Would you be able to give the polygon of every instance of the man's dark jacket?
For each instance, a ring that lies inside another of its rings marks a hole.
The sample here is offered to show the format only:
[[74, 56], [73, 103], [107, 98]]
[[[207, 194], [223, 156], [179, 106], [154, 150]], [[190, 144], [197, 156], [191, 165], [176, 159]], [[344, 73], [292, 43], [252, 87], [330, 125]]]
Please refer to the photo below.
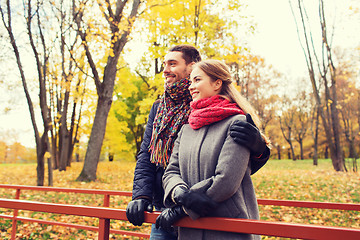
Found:
[[[150, 156], [149, 147], [151, 139], [153, 128], [153, 124], [157, 111], [160, 102], [158, 99], [153, 105], [150, 111], [142, 143], [141, 142], [140, 150], [137, 156], [137, 161], [134, 176], [132, 196], [132, 199], [145, 198], [149, 199], [155, 207], [159, 209], [164, 207], [163, 203], [164, 191], [162, 185], [162, 177], [164, 172], [164, 168], [160, 166], [156, 166], [154, 163], [150, 162]], [[268, 160], [271, 152], [267, 149], [263, 155], [259, 158], [254, 158], [250, 157], [252, 174], [259, 170]]]

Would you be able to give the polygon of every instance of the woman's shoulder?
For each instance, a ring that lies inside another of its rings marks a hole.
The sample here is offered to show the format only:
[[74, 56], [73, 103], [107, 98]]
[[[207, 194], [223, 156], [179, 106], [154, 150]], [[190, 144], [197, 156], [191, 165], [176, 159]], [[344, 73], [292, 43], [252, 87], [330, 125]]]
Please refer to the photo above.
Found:
[[246, 121], [246, 116], [241, 114], [236, 114], [238, 115], [233, 115], [226, 118], [220, 121], [210, 125], [210, 127], [217, 131], [222, 131], [231, 126], [233, 122], [238, 121]]
[[231, 116], [225, 119], [229, 122], [233, 122], [237, 120], [244, 121], [246, 121], [246, 116], [242, 114], [238, 114]]

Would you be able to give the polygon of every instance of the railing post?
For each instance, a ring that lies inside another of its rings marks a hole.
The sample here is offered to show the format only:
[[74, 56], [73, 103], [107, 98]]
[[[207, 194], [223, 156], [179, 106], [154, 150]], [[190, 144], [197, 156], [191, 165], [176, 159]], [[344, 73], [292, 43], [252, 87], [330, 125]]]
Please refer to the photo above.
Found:
[[[17, 228], [17, 223], [18, 209], [14, 209], [12, 223], [12, 228], [11, 239], [14, 240], [15, 240]], [[16, 189], [15, 199], [19, 199], [20, 197], [20, 189]]]
[[104, 201], [103, 206], [105, 207], [109, 207], [110, 205], [110, 195], [108, 194], [104, 194]]
[[[99, 220], [99, 224], [98, 239], [101, 240], [109, 240], [110, 228], [110, 219], [106, 219], [100, 218]], [[104, 194], [104, 201], [103, 206], [105, 207], [109, 207], [110, 203], [110, 195], [108, 194]]]
[[99, 219], [99, 233], [98, 239], [101, 240], [109, 240], [110, 228], [110, 219]]

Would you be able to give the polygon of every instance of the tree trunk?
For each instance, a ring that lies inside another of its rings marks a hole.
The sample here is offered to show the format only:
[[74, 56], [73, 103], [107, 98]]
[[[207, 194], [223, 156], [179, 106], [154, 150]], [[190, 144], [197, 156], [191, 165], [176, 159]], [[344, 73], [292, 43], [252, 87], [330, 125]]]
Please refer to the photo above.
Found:
[[303, 160], [304, 160], [303, 148], [303, 144], [302, 139], [300, 142], [299, 140], [300, 150], [300, 159]]
[[332, 66], [330, 67], [332, 74], [331, 72], [331, 77], [332, 85], [330, 89], [332, 97], [332, 103], [330, 104], [331, 110], [332, 127], [334, 136], [333, 154], [332, 161], [334, 168], [337, 171], [344, 171], [344, 164], [345, 164], [340, 138], [340, 124], [339, 115], [337, 107], [337, 98], [335, 77], [335, 70]]
[[352, 160], [353, 166], [352, 167], [354, 172], [357, 172], [358, 171], [357, 160], [356, 158], [353, 158], [353, 162]]
[[319, 125], [319, 111], [318, 107], [316, 107], [315, 116], [315, 122], [314, 139], [314, 145], [313, 149], [314, 149], [313, 161], [313, 165], [317, 166], [318, 164], [318, 143]]
[[92, 181], [96, 180], [96, 173], [102, 145], [102, 142], [105, 134], [107, 117], [111, 106], [112, 101], [112, 97], [99, 97], [97, 105], [97, 108], [93, 125], [90, 137], [87, 148], [84, 164], [83, 170], [82, 171], [77, 179], [79, 181]]
[[[80, 102], [79, 119], [76, 125], [75, 122], [75, 115], [77, 103], [78, 102], [74, 102], [73, 107], [72, 113], [71, 120], [69, 135], [68, 153], [67, 160], [67, 164], [66, 164], [69, 168], [71, 165], [71, 163], [75, 145], [77, 142], [78, 135], [77, 137], [78, 132], [77, 130], [80, 122], [81, 112], [82, 101]], [[79, 86], [80, 82], [79, 80], [77, 86]], [[75, 128], [77, 129], [74, 129]]]
[[289, 141], [290, 148], [291, 152], [291, 156], [293, 161], [296, 161], [296, 159], [293, 146], [292, 141]]
[[44, 159], [45, 153], [47, 149], [47, 142], [45, 141], [48, 141], [47, 136], [48, 135], [42, 135], [40, 139], [40, 137], [36, 137], [36, 142], [37, 160], [37, 186], [44, 186], [44, 178], [45, 168]]
[[281, 158], [281, 147], [282, 146], [278, 145], [277, 145], [276, 149], [277, 147], [277, 153], [279, 161]]
[[73, 155], [74, 145], [72, 141], [71, 140], [71, 138], [69, 138], [69, 141], [71, 141], [68, 145], [68, 153], [66, 166], [69, 167], [71, 166], [71, 164], [73, 157], [72, 157]]
[[[44, 173], [45, 169], [44, 164], [44, 155], [38, 154], [37, 157], [37, 186], [44, 186]], [[39, 149], [40, 152], [43, 150]]]
[[69, 145], [70, 137], [68, 132], [67, 129], [64, 128], [62, 136], [62, 143], [60, 151], [60, 164], [59, 171], [66, 171], [66, 168], [69, 156]]
[[48, 160], [48, 186], [53, 186], [53, 175], [52, 162], [51, 158], [46, 159]]
[[328, 146], [325, 146], [325, 149], [324, 158], [327, 159], [329, 158], [329, 150]]
[[291, 159], [291, 151], [289, 147], [288, 150], [288, 159]]
[[348, 141], [349, 147], [349, 156], [347, 157], [352, 158], [358, 158], [355, 146], [355, 144], [354, 140], [350, 140]]
[[54, 169], [58, 169], [59, 167], [58, 154], [56, 140], [57, 142], [56, 138], [57, 139], [55, 135], [54, 137], [54, 131], [51, 131], [51, 151], [52, 151], [51, 153], [53, 157], [52, 156], [53, 162], [52, 168]]

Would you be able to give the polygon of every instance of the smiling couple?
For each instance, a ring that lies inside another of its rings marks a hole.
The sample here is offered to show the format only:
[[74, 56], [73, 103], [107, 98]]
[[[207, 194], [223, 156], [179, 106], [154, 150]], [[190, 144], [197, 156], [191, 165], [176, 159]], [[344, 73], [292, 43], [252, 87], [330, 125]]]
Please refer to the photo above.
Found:
[[190, 45], [178, 45], [171, 48], [165, 57], [163, 75], [165, 79], [165, 91], [161, 98], [154, 103], [149, 115], [134, 174], [132, 201], [128, 204], [126, 213], [129, 221], [133, 224], [139, 226], [144, 222], [144, 211], [152, 211], [154, 206], [156, 211], [162, 211], [152, 228], [150, 239], [260, 239], [258, 235], [229, 233], [225, 232], [186, 228], [172, 226], [181, 218], [189, 216], [193, 219], [206, 216], [259, 219], [258, 207], [254, 190], [250, 175], [259, 170], [267, 161], [270, 155], [269, 143], [267, 139], [259, 130], [259, 119], [255, 111], [245, 98], [241, 96], [233, 85], [229, 69], [223, 62], [216, 60], [206, 60], [202, 61], [198, 50]]

